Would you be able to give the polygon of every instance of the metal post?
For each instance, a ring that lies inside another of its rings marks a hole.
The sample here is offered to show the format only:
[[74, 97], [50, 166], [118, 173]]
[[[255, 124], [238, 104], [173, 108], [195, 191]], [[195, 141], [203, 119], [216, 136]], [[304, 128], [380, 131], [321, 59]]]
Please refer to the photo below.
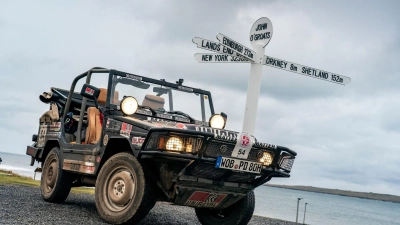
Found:
[[298, 198], [297, 207], [296, 219], [296, 223], [298, 223], [298, 217], [299, 205], [299, 201], [303, 198]]
[[308, 203], [305, 203], [304, 215], [303, 220], [303, 224], [305, 224], [306, 208], [306, 207]]
[[257, 113], [259, 96], [261, 83], [262, 68], [263, 68], [262, 60], [265, 53], [265, 48], [261, 45], [256, 45], [253, 49], [256, 53], [255, 62], [251, 64], [250, 74], [248, 82], [247, 94], [244, 118], [242, 131], [247, 133], [254, 136], [256, 121]]

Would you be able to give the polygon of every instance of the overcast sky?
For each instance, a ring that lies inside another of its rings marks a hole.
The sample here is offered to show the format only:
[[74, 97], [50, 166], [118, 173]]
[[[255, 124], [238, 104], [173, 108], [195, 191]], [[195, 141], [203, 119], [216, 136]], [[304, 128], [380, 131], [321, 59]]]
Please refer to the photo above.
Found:
[[38, 95], [52, 87], [69, 88], [74, 77], [92, 67], [98, 66], [116, 69], [136, 74], [174, 82], [179, 78], [185, 78], [185, 85], [212, 91], [215, 111], [228, 113], [227, 129], [239, 131], [242, 126], [247, 85], [250, 68], [250, 64], [214, 64], [198, 63], [193, 57], [195, 53], [207, 52], [191, 42], [194, 36], [216, 41], [216, 33], [222, 33], [249, 47], [248, 36], [251, 26], [259, 17], [268, 17], [273, 23], [273, 36], [266, 48], [266, 55], [351, 77], [353, 82], [347, 87], [264, 66], [258, 110], [256, 137], [260, 141], [288, 147], [299, 152], [289, 179], [275, 178], [272, 183], [280, 184], [313, 186], [400, 195], [400, 18], [398, 1], [154, 1], [111, 1], [61, 1], [38, 4], [34, 1], [1, 1], [0, 8], [0, 129], [1, 151], [25, 154], [26, 146], [30, 144], [32, 134], [37, 133], [39, 118], [49, 107], [39, 101]]

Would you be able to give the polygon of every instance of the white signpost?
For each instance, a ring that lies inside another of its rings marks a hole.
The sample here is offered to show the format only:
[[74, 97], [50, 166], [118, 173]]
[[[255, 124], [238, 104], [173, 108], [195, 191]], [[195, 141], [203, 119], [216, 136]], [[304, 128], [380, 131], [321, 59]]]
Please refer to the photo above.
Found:
[[[309, 67], [264, 55], [266, 46], [272, 38], [273, 30], [271, 21], [267, 17], [262, 17], [255, 22], [250, 30], [249, 39], [251, 45], [253, 49], [247, 47], [220, 33], [215, 37], [219, 40], [219, 43], [196, 37], [193, 40], [197, 47], [219, 53], [220, 54], [213, 54], [199, 53], [195, 54], [195, 58], [200, 63], [219, 63], [223, 62], [228, 63], [232, 63], [236, 62], [243, 63], [251, 63], [250, 74], [248, 84], [245, 112], [242, 133], [238, 136], [238, 140], [232, 154], [233, 157], [243, 158], [247, 158], [251, 148], [254, 142], [253, 136], [255, 131], [256, 120], [261, 81], [262, 69], [263, 65], [269, 66], [327, 81], [343, 85], [349, 84], [352, 80], [348, 77]], [[250, 138], [250, 144], [248, 141]]]
[[272, 67], [285, 70], [288, 71], [293, 72], [311, 77], [328, 81], [344, 85], [350, 83], [351, 79], [348, 77], [321, 70], [306, 66], [282, 60], [268, 56], [264, 56], [263, 64]]
[[208, 53], [199, 53], [195, 54], [195, 59], [200, 63], [206, 62], [209, 63], [250, 63], [251, 61], [247, 59], [245, 59], [241, 57], [228, 55], [224, 54]]
[[239, 54], [240, 56], [244, 57], [253, 61], [256, 61], [256, 52], [244, 46], [228, 37], [220, 33], [218, 33], [217, 36], [217, 38], [221, 44], [233, 50]]
[[197, 47], [200, 48], [207, 50], [212, 51], [219, 53], [224, 54], [231, 56], [235, 56], [236, 57], [240, 55], [228, 47], [227, 47], [220, 44], [220, 43], [196, 37], [192, 39], [193, 43], [197, 44]]

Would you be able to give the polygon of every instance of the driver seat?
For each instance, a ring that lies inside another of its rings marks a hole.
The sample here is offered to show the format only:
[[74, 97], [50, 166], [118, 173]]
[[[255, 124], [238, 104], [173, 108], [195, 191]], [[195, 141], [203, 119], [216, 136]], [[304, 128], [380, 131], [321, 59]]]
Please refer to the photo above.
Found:
[[[88, 128], [87, 126], [84, 144], [95, 144], [100, 140], [102, 129], [102, 124], [103, 116], [100, 112], [96, 107], [88, 107], [87, 112]], [[98, 88], [100, 89], [100, 93], [98, 99], [98, 103], [103, 106], [106, 104], [107, 96], [107, 89], [105, 88]], [[119, 99], [119, 94], [117, 90], [116, 92], [115, 90], [113, 99], [112, 104], [118, 104], [119, 102], [118, 97]]]
[[[100, 140], [102, 128], [102, 118], [101, 120], [102, 115], [100, 112], [100, 110], [95, 107], [88, 107], [87, 110], [87, 116], [88, 126], [86, 130], [86, 132], [84, 144], [95, 144]], [[98, 99], [98, 103], [102, 105], [105, 105], [107, 96], [107, 89], [103, 88], [100, 88], [100, 93]], [[116, 94], [117, 98], [118, 100], [118, 94]]]

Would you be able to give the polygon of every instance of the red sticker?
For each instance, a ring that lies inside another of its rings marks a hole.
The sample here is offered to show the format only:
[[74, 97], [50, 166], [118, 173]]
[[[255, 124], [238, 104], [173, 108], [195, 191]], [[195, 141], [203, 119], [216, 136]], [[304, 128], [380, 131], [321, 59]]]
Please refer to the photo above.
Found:
[[211, 193], [209, 192], [195, 191], [185, 203], [185, 205], [199, 207], [216, 207], [227, 195], [228, 194]]
[[180, 123], [177, 123], [175, 127], [179, 129], [187, 129], [187, 128], [184, 124]]
[[241, 139], [241, 145], [243, 148], [247, 147], [250, 143], [250, 136], [246, 134], [242, 134]]
[[132, 125], [130, 124], [124, 123], [123, 122], [121, 126], [120, 135], [121, 135], [128, 138], [130, 137], [130, 133], [132, 129]]
[[94, 94], [94, 90], [88, 87], [86, 87], [85, 92], [86, 93], [90, 95], [93, 95]]
[[143, 143], [145, 139], [146, 138], [137, 137], [133, 137], [132, 139], [132, 143], [133, 145], [137, 145], [141, 146]]

